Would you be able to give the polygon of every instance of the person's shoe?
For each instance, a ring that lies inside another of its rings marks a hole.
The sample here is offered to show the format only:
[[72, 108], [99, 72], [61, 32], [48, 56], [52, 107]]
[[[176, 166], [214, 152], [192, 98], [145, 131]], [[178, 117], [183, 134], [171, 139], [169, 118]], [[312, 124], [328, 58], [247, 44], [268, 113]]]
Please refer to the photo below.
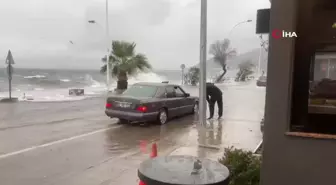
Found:
[[222, 116], [219, 116], [218, 119], [222, 119]]
[[209, 117], [208, 120], [213, 119], [213, 117]]

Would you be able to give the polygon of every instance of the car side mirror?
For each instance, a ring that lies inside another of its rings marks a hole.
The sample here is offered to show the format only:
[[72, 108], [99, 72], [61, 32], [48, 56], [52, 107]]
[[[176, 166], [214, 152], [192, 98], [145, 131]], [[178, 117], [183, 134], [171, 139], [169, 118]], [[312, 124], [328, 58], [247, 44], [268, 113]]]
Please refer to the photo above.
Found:
[[191, 94], [187, 93], [186, 92], [185, 97], [190, 97], [190, 95]]

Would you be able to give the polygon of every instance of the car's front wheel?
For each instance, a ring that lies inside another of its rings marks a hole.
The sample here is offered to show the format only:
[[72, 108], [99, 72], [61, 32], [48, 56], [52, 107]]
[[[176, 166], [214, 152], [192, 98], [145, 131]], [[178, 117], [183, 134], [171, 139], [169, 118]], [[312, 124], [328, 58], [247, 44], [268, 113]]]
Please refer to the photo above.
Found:
[[161, 125], [163, 125], [167, 123], [168, 119], [168, 115], [166, 110], [164, 109], [160, 109], [158, 116], [158, 123]]

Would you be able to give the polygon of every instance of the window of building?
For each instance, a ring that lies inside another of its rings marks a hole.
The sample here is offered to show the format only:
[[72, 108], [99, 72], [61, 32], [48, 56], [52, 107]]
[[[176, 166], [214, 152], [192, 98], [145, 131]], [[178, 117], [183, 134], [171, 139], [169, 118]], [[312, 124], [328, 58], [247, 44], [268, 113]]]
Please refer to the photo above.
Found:
[[[312, 16], [312, 22], [310, 23], [299, 22], [297, 31], [302, 34], [296, 39], [295, 48], [295, 54], [292, 87], [292, 95], [290, 132], [297, 132], [336, 135], [336, 26], [334, 17], [336, 16], [336, 10], [329, 10], [321, 9], [321, 7], [315, 7]], [[305, 31], [306, 30], [311, 30], [311, 32]], [[300, 15], [303, 17], [307, 15]]]

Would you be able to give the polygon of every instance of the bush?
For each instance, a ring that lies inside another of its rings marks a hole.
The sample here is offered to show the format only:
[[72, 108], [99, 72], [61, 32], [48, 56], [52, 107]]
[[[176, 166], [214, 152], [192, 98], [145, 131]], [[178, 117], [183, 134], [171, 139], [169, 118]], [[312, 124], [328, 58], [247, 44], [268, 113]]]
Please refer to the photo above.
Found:
[[189, 84], [195, 86], [199, 83], [200, 77], [200, 69], [197, 67], [194, 67], [190, 68], [188, 72], [185, 76], [185, 80], [186, 84]]
[[235, 149], [232, 147], [228, 148], [226, 148], [225, 151], [223, 158], [219, 159], [219, 162], [224, 165], [229, 169], [230, 173], [230, 184], [228, 185], [259, 185], [260, 179], [260, 175], [261, 159], [259, 156], [255, 156], [252, 152], [244, 151], [240, 149]]
[[237, 73], [236, 77], [236, 81], [246, 81], [246, 79], [249, 75], [253, 74], [253, 72], [254, 64], [250, 61], [246, 61], [239, 64], [239, 71]]

